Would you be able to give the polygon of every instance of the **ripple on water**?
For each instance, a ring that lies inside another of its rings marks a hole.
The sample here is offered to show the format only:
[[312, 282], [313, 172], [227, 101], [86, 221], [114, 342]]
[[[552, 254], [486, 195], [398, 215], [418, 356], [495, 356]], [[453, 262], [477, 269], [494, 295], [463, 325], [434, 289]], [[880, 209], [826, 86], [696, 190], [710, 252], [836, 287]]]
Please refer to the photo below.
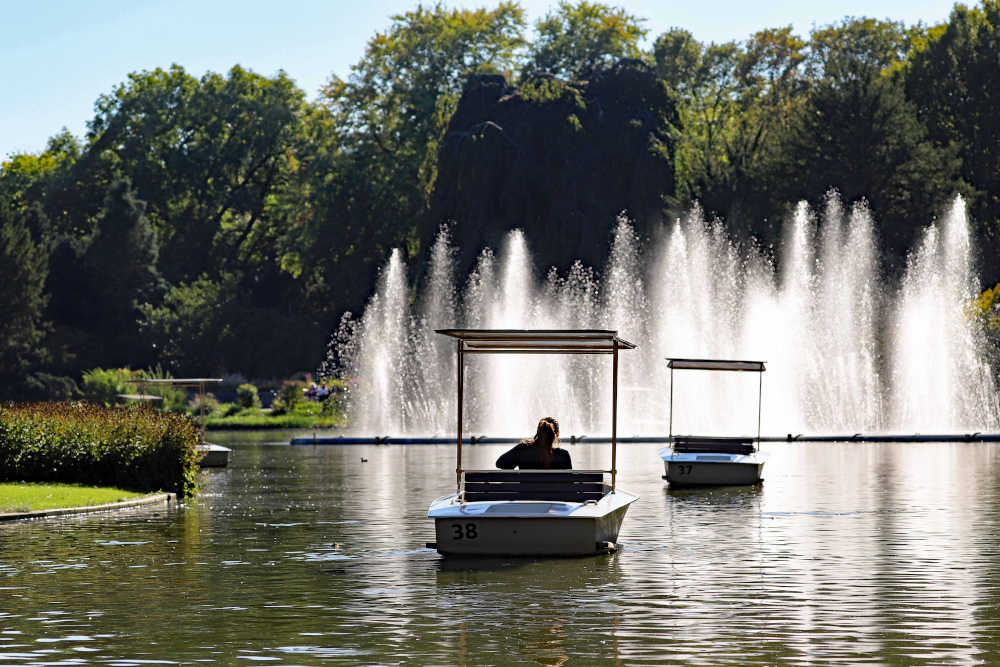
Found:
[[320, 646], [282, 646], [272, 649], [282, 653], [307, 655], [319, 658], [354, 657], [359, 657], [371, 654], [371, 652], [352, 648], [344, 648]]
[[[427, 504], [454, 484], [454, 453], [450, 447], [387, 447], [376, 451], [399, 465], [357, 467], [355, 449], [246, 446], [224, 475], [204, 475], [198, 483], [216, 498], [141, 521], [93, 518], [71, 522], [4, 527], [0, 624], [0, 664], [88, 659], [101, 664], [234, 663], [535, 663], [827, 664], [831, 663], [968, 664], [1000, 651], [1000, 448], [939, 446], [915, 450], [903, 446], [807, 445], [773, 446], [765, 485], [751, 489], [676, 491], [664, 485], [656, 446], [634, 445], [619, 448], [620, 485], [641, 497], [629, 510], [616, 555], [577, 559], [444, 559], [423, 546], [435, 532], [426, 517]], [[495, 447], [468, 447], [468, 467], [492, 466]], [[574, 461], [598, 456], [591, 445], [573, 445]]]

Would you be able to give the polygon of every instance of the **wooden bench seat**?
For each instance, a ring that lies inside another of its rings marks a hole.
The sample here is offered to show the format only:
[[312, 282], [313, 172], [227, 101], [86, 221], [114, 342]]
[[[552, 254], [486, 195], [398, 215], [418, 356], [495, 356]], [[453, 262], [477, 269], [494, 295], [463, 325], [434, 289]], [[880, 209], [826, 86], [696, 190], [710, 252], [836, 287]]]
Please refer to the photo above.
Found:
[[677, 453], [718, 453], [747, 455], [754, 452], [753, 440], [748, 438], [730, 438], [682, 437], [675, 437], [673, 443], [673, 451]]
[[584, 502], [588, 500], [600, 500], [611, 488], [603, 482], [603, 472], [580, 472], [572, 471], [558, 472], [526, 470], [524, 471], [467, 471], [464, 475], [463, 497], [466, 502], [502, 500], [548, 500], [570, 502]]

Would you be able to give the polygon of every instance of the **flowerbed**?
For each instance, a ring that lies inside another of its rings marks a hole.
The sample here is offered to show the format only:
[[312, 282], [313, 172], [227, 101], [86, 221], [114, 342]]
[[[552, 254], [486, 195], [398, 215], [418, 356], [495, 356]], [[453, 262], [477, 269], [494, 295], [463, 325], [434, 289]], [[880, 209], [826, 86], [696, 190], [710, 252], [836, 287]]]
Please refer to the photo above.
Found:
[[200, 433], [196, 423], [188, 417], [160, 412], [144, 407], [105, 408], [88, 403], [50, 402], [0, 405], [0, 481], [57, 482], [117, 487], [147, 492], [162, 490], [186, 496], [194, 493], [198, 468]]

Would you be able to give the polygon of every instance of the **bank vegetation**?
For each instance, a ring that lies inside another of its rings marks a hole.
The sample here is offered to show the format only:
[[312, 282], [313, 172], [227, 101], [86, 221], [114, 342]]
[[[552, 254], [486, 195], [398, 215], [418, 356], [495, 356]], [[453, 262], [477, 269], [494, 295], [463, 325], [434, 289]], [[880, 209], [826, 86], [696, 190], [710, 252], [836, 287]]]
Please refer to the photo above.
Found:
[[0, 482], [45, 482], [121, 488], [141, 492], [166, 491], [183, 497], [194, 494], [200, 454], [197, 448], [201, 440], [200, 428], [189, 417], [138, 406], [108, 408], [85, 402], [45, 402], [21, 404], [0, 404]]

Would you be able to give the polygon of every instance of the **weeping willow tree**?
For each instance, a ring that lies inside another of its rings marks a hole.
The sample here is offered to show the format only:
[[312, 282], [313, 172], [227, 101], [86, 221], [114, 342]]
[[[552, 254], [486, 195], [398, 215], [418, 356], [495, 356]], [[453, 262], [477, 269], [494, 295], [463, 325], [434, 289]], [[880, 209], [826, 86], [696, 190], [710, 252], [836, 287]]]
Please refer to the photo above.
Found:
[[[641, 61], [623, 60], [610, 67], [593, 71], [587, 80], [568, 82], [541, 74], [513, 88], [503, 76], [472, 76], [467, 83], [439, 151], [438, 177], [425, 234], [432, 234], [441, 220], [456, 221], [455, 239], [469, 256], [485, 245], [497, 246], [507, 230], [522, 227], [535, 251], [547, 261], [566, 268], [575, 258], [596, 266], [607, 255], [612, 221], [623, 211], [635, 221], [640, 234], [661, 219], [662, 211], [675, 190], [673, 163], [678, 117], [675, 102], [662, 81]], [[464, 257], [466, 268], [474, 257]]]

